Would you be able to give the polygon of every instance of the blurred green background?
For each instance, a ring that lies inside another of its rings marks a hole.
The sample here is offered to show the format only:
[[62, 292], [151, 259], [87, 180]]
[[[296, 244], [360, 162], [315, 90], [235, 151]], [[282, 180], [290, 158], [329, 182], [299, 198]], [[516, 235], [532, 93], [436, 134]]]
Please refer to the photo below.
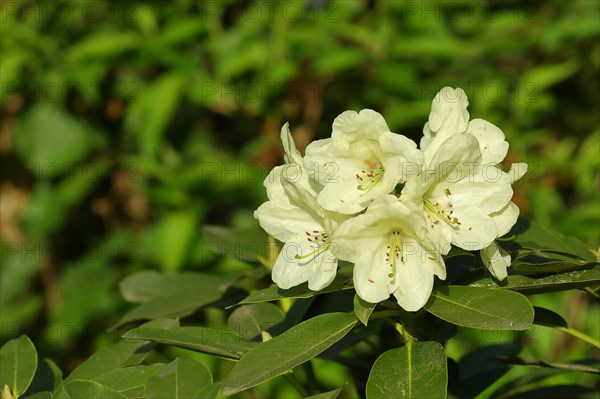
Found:
[[[259, 2], [207, 1], [78, 1], [4, 1], [0, 3], [1, 165], [1, 342], [22, 333], [29, 334], [42, 354], [53, 358], [66, 372], [119, 334], [106, 332], [128, 308], [118, 292], [117, 282], [131, 272], [147, 269], [164, 271], [201, 270], [222, 274], [245, 268], [245, 252], [256, 252], [256, 245], [217, 244], [202, 226], [226, 225], [243, 235], [252, 234], [261, 249], [267, 243], [251, 213], [266, 198], [262, 182], [271, 167], [283, 162], [278, 132], [287, 120], [301, 150], [313, 139], [328, 137], [334, 117], [346, 109], [372, 108], [383, 114], [392, 130], [419, 141], [435, 93], [444, 86], [462, 87], [469, 95], [471, 117], [489, 120], [503, 129], [511, 146], [506, 162], [528, 162], [531, 171], [515, 186], [515, 198], [522, 214], [547, 227], [579, 238], [595, 249], [600, 243], [600, 83], [600, 19], [598, 1], [464, 1], [442, 2], [396, 1], [281, 1]], [[585, 319], [586, 300], [572, 293], [537, 297], [545, 306], [563, 314], [574, 327], [598, 333], [597, 321]], [[564, 356], [564, 347], [576, 358], [578, 345], [553, 332], [538, 331], [536, 349], [549, 361]], [[487, 338], [470, 338], [449, 348], [449, 356], [459, 356], [464, 348]], [[331, 385], [345, 374], [330, 364]]]

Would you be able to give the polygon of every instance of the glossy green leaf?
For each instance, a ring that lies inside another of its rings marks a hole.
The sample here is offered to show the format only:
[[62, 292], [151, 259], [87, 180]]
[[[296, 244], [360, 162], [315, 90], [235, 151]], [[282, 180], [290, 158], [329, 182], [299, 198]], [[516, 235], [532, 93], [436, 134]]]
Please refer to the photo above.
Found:
[[110, 371], [98, 377], [95, 381], [107, 387], [128, 397], [143, 397], [146, 384], [149, 378], [164, 367], [166, 365], [161, 363], [145, 366], [141, 365], [122, 368]]
[[357, 320], [353, 314], [341, 313], [327, 313], [305, 321], [273, 339], [258, 345], [242, 357], [235, 366], [225, 381], [222, 392], [225, 395], [230, 395], [247, 389], [284, 373], [316, 356], [344, 337], [355, 325]]
[[162, 398], [177, 399], [210, 399], [215, 397], [217, 389], [213, 385], [212, 376], [207, 368], [197, 361], [189, 357], [179, 357], [164, 367], [149, 378], [146, 387], [145, 398], [150, 399]]
[[524, 218], [519, 218], [516, 224], [510, 232], [516, 236], [514, 241], [519, 247], [537, 250], [543, 250], [560, 251], [569, 254], [575, 255], [586, 261], [595, 261], [595, 255], [583, 243], [575, 238], [562, 235], [544, 228], [532, 221]]
[[216, 295], [224, 291], [227, 287], [222, 285], [222, 279], [214, 275], [199, 273], [159, 273], [155, 271], [143, 271], [126, 276], [119, 284], [120, 291], [125, 300], [135, 303], [145, 303], [153, 300], [182, 295], [192, 295], [198, 292], [205, 292], [210, 296]]
[[305, 399], [336, 399], [342, 391], [343, 387], [330, 391], [321, 393], [304, 398]]
[[368, 303], [362, 299], [357, 295], [355, 295], [354, 300], [354, 312], [357, 318], [366, 326], [368, 322], [370, 316], [374, 310], [377, 304]]
[[167, 318], [184, 317], [190, 315], [200, 308], [220, 299], [222, 294], [213, 292], [205, 292], [199, 291], [195, 294], [181, 295], [154, 300], [140, 305], [126, 313], [112, 329], [132, 321], [153, 319], [158, 318]]
[[534, 318], [533, 307], [527, 298], [521, 294], [512, 291], [463, 286], [444, 286], [434, 290], [424, 308], [429, 312], [438, 317], [451, 323], [462, 326], [481, 329], [518, 330], [523, 330], [530, 327]]
[[550, 273], [561, 273], [591, 269], [597, 267], [600, 263], [596, 262], [584, 262], [562, 261], [554, 261], [539, 263], [516, 261], [513, 266], [516, 271], [527, 273], [543, 274]]
[[541, 325], [551, 327], [568, 327], [567, 323], [563, 317], [556, 313], [551, 310], [540, 307], [534, 307], [535, 315], [533, 323], [537, 325]]
[[261, 337], [262, 331], [272, 333], [273, 328], [283, 322], [285, 317], [281, 309], [274, 305], [269, 303], [258, 303], [250, 305], [243, 305], [235, 309], [230, 316], [228, 320], [229, 327], [236, 331], [240, 337], [250, 340]]
[[151, 270], [130, 275], [121, 281], [120, 286], [123, 297], [129, 301], [142, 304], [126, 313], [113, 328], [135, 320], [165, 318], [173, 318], [187, 316], [204, 306], [220, 299], [230, 282], [212, 275], [197, 273], [180, 273], [176, 274], [158, 273]]
[[11, 340], [5, 343], [0, 350], [0, 387], [8, 386], [14, 397], [19, 397], [25, 392], [33, 380], [37, 366], [37, 354], [35, 346], [27, 336], [23, 335], [19, 337]]
[[238, 303], [238, 305], [273, 301], [282, 299], [283, 298], [309, 298], [321, 294], [354, 288], [352, 282], [352, 267], [344, 267], [339, 270], [337, 275], [333, 282], [327, 287], [320, 291], [312, 291], [308, 288], [307, 283], [285, 290], [280, 289], [275, 284], [269, 287], [252, 293], [247, 297]]
[[238, 359], [245, 353], [253, 347], [253, 343], [240, 339], [234, 331], [227, 329], [220, 325], [213, 327], [182, 327], [170, 329], [144, 328], [133, 329], [123, 336], [128, 339], [139, 339], [146, 340], [158, 343], [171, 345], [232, 359]]
[[94, 354], [81, 364], [65, 379], [65, 383], [76, 380], [94, 380], [98, 378], [102, 375], [116, 369], [129, 366], [136, 365], [142, 362], [146, 355], [154, 348], [154, 344], [148, 342], [135, 340], [137, 341], [122, 341], [104, 348]]
[[367, 399], [410, 398], [445, 398], [447, 385], [447, 361], [443, 347], [437, 342], [415, 342], [409, 341], [405, 346], [384, 352], [375, 362], [368, 378], [366, 390]]
[[113, 390], [106, 386], [92, 380], [75, 379], [65, 383], [52, 398], [63, 399], [97, 398], [123, 399], [127, 398], [125, 395]]
[[514, 275], [508, 276], [505, 280], [498, 282], [497, 280], [489, 278], [480, 280], [470, 284], [473, 287], [505, 289], [522, 292], [529, 294], [559, 291], [595, 286], [600, 284], [600, 268], [585, 270], [581, 270], [557, 274], [539, 278], [535, 278], [519, 275]]

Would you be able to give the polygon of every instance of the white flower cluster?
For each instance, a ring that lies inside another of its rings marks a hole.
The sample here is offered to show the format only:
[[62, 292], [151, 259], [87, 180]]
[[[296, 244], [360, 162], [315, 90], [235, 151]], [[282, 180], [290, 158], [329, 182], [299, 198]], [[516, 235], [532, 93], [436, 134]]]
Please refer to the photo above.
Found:
[[264, 182], [269, 200], [254, 212], [262, 228], [284, 244], [272, 270], [273, 281], [283, 290], [307, 282], [310, 290], [322, 290], [334, 280], [339, 260], [352, 261], [354, 286], [358, 295], [367, 302], [378, 303], [393, 294], [401, 307], [408, 311], [417, 311], [426, 303], [432, 291], [434, 274], [444, 281], [446, 271], [443, 257], [453, 245], [470, 251], [481, 250], [482, 261], [498, 280], [505, 279], [511, 258], [493, 241], [508, 232], [517, 220], [519, 209], [512, 201], [512, 184], [526, 172], [527, 164], [513, 164], [509, 173], [503, 172], [499, 166], [507, 154], [508, 144], [502, 131], [494, 125], [482, 119], [469, 120], [467, 96], [463, 90], [445, 87], [435, 96], [419, 149], [415, 143], [403, 135], [391, 132], [384, 118], [374, 110], [346, 111], [334, 119], [331, 138], [314, 141], [306, 149], [304, 158], [297, 150], [286, 123], [281, 132], [286, 164], [274, 168]]

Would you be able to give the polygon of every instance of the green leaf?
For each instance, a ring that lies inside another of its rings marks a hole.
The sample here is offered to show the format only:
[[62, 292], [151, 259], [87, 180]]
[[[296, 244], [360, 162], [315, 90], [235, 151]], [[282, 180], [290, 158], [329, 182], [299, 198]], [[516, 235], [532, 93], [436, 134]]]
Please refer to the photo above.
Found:
[[198, 273], [159, 273], [155, 271], [143, 271], [125, 277], [119, 284], [120, 291], [125, 300], [135, 303], [143, 303], [158, 299], [175, 296], [193, 294], [200, 292], [206, 292], [211, 296], [224, 292], [226, 287], [221, 285], [222, 279], [214, 275]]
[[188, 357], [179, 357], [167, 365], [150, 377], [146, 386], [145, 398], [150, 399], [159, 398], [180, 399], [208, 399], [216, 397], [218, 387], [213, 386], [212, 376], [207, 368], [197, 361]]
[[43, 361], [38, 364], [33, 380], [26, 393], [26, 396], [45, 391], [52, 391], [58, 387], [62, 382], [62, 372], [55, 363], [48, 359], [43, 359]]
[[256, 346], [241, 358], [225, 381], [222, 392], [226, 396], [245, 390], [284, 373], [316, 356], [344, 337], [355, 325], [357, 320], [353, 314], [343, 313], [327, 313], [305, 321], [292, 328], [281, 335]]
[[76, 380], [95, 380], [107, 372], [120, 368], [135, 365], [141, 363], [147, 354], [154, 348], [154, 344], [143, 341], [122, 341], [106, 347], [95, 353], [81, 364], [65, 379], [65, 383]]
[[506, 289], [530, 294], [569, 290], [600, 285], [600, 268], [594, 268], [594, 269], [574, 271], [552, 275], [540, 278], [535, 278], [519, 275], [513, 275], [500, 282], [494, 279], [489, 278], [480, 280], [470, 284], [473, 287]]
[[124, 32], [99, 32], [90, 34], [77, 42], [76, 44], [71, 46], [67, 58], [70, 62], [80, 62], [85, 59], [101, 57], [104, 58], [114, 56], [127, 50], [138, 48], [142, 40], [140, 35], [136, 33]]
[[180, 327], [171, 329], [141, 328], [131, 330], [124, 335], [124, 338], [131, 339], [141, 339], [163, 344], [167, 344], [232, 359], [239, 359], [245, 353], [253, 347], [252, 343], [240, 339], [234, 331], [217, 327], [212, 328], [204, 327]]
[[595, 261], [596, 259], [593, 252], [586, 247], [583, 243], [575, 238], [562, 235], [558, 233], [547, 230], [536, 223], [527, 219], [519, 218], [517, 222], [511, 231], [515, 236], [514, 242], [523, 248], [527, 248], [537, 250], [543, 250], [558, 251], [577, 256], [586, 261]]
[[377, 304], [368, 303], [362, 299], [357, 295], [355, 295], [354, 300], [354, 312], [356, 316], [365, 326], [368, 324], [368, 320], [370, 316], [374, 310]]
[[141, 365], [123, 368], [110, 371], [102, 375], [98, 378], [95, 381], [106, 386], [107, 387], [128, 397], [143, 397], [146, 384], [149, 378], [164, 367], [164, 364], [154, 364], [146, 366]]
[[526, 273], [544, 274], [549, 273], [562, 273], [572, 271], [587, 270], [596, 267], [600, 264], [599, 262], [588, 262], [558, 261], [554, 261], [538, 263], [517, 261], [513, 265], [515, 270]]
[[112, 399], [127, 398], [126, 396], [107, 387], [95, 381], [89, 380], [76, 379], [65, 383], [53, 397], [58, 399], [67, 398], [77, 399], [84, 398], [108, 398]]
[[321, 393], [304, 398], [305, 399], [336, 399], [342, 391], [343, 387], [330, 391]]
[[14, 134], [14, 144], [16, 153], [22, 158], [30, 169], [41, 179], [47, 179], [67, 173], [72, 167], [74, 163], [81, 161], [91, 148], [94, 136], [93, 132], [79, 120], [74, 118], [69, 114], [56, 107], [38, 104], [33, 106], [22, 118]]
[[543, 308], [534, 306], [535, 315], [533, 323], [537, 325], [541, 325], [551, 327], [568, 327], [567, 323], [562, 316], [548, 309]]
[[127, 277], [119, 283], [123, 297], [132, 302], [139, 302], [143, 304], [126, 313], [112, 329], [129, 322], [144, 319], [171, 318], [187, 316], [204, 306], [220, 299], [228, 284], [223, 280], [213, 275], [197, 273], [163, 274], [152, 271], [145, 271]]
[[568, 61], [558, 64], [551, 65], [547, 64], [538, 66], [529, 70], [522, 76], [520, 84], [525, 85], [525, 84], [534, 83], [539, 90], [544, 90], [562, 81], [570, 76], [579, 69], [579, 64], [573, 61]]
[[268, 332], [274, 336], [273, 328], [283, 322], [285, 317], [281, 309], [274, 305], [269, 303], [257, 303], [259, 304], [245, 305], [239, 307], [233, 311], [228, 320], [229, 327], [236, 331], [239, 336], [247, 340], [252, 340], [260, 336], [263, 331]]
[[427, 311], [440, 318], [454, 324], [471, 328], [509, 330], [523, 330], [530, 327], [534, 318], [534, 313], [532, 305], [526, 297], [516, 292], [465, 286], [444, 286], [434, 290], [428, 302], [424, 307]]
[[37, 354], [35, 346], [27, 336], [22, 335], [19, 337], [11, 340], [5, 343], [0, 350], [0, 387], [7, 385], [15, 398], [21, 396], [27, 389], [31, 383], [34, 377], [37, 365]]
[[184, 317], [190, 315], [200, 308], [213, 302], [217, 301], [221, 296], [221, 292], [217, 295], [210, 292], [200, 292], [190, 295], [182, 295], [158, 299], [142, 304], [126, 313], [116, 325], [112, 327], [113, 329], [132, 321], [147, 319]]
[[554, 363], [541, 361], [537, 359], [514, 355], [515, 356], [510, 356], [502, 357], [501, 360], [505, 363], [513, 365], [533, 366], [535, 367], [550, 368], [563, 370], [570, 371], [587, 372], [588, 373], [600, 375], [600, 369], [596, 367], [589, 366], [589, 365], [573, 363]]
[[161, 267], [163, 271], [171, 272], [179, 270], [184, 262], [187, 250], [196, 230], [196, 213], [192, 211], [183, 211], [179, 212], [174, 212], [167, 215], [161, 220], [159, 227], [159, 241], [157, 244], [160, 248], [158, 254]]
[[27, 396], [27, 399], [52, 399], [53, 395], [52, 396], [52, 392], [48, 391], [42, 391], [44, 392], [40, 392], [30, 395]]
[[437, 342], [416, 342], [408, 341], [405, 346], [384, 352], [375, 362], [368, 378], [366, 390], [367, 399], [386, 398], [445, 398], [447, 383], [447, 361], [443, 347]]
[[238, 305], [274, 301], [284, 298], [307, 298], [322, 294], [354, 288], [352, 282], [352, 267], [344, 267], [339, 270], [337, 275], [333, 282], [327, 287], [320, 291], [311, 291], [308, 287], [307, 283], [305, 283], [287, 290], [283, 290], [274, 285], [271, 286], [265, 289], [254, 292], [238, 303]]
[[179, 102], [181, 96], [184, 83], [183, 75], [176, 73], [164, 73], [149, 86], [141, 89], [139, 95], [140, 101], [131, 105], [128, 109], [126, 123], [138, 136], [142, 154], [147, 159], [152, 159], [160, 147], [161, 140], [167, 126]]

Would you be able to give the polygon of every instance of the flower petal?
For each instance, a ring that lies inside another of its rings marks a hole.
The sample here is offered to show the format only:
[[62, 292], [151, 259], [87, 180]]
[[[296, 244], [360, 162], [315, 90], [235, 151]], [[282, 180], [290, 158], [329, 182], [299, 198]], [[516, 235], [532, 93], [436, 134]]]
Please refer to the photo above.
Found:
[[312, 264], [313, 272], [309, 278], [308, 283], [309, 290], [319, 291], [327, 287], [335, 278], [337, 271], [338, 261], [330, 250], [327, 249], [317, 255], [316, 262]]
[[310, 213], [298, 207], [293, 207], [285, 208], [272, 201], [269, 201], [262, 204], [254, 213], [254, 217], [258, 220], [260, 225], [268, 234], [281, 241], [286, 242], [292, 239], [297, 235], [306, 231], [321, 230], [323, 229], [319, 221]]
[[469, 134], [459, 134], [451, 137], [446, 140], [437, 147], [437, 151], [433, 153], [429, 150], [433, 147], [429, 147], [424, 153], [428, 173], [434, 171], [436, 181], [451, 179], [458, 181], [461, 177], [466, 176], [473, 170], [481, 166], [481, 154], [478, 141], [475, 137]]
[[505, 136], [501, 129], [489, 122], [482, 119], [475, 119], [469, 122], [466, 132], [476, 137], [479, 143], [482, 156], [482, 160], [483, 164], [488, 164], [495, 165], [501, 163], [504, 159], [508, 151], [509, 145], [505, 140]]
[[370, 240], [367, 246], [363, 245], [363, 249], [360, 257], [354, 267], [354, 286], [359, 297], [368, 302], [373, 303], [377, 303], [389, 298], [390, 294], [396, 290], [401, 277], [396, 272], [393, 278], [388, 277], [393, 272], [390, 262], [386, 261], [387, 242], [383, 236], [376, 240]]
[[397, 300], [399, 305], [406, 311], [417, 311], [423, 307], [428, 300], [432, 290], [434, 277], [433, 270], [433, 263], [437, 262], [434, 257], [428, 254], [417, 241], [409, 238], [404, 238], [404, 249], [405, 262], [398, 266], [397, 274], [399, 282], [398, 287], [393, 293]]
[[467, 127], [469, 119], [469, 114], [467, 110], [469, 103], [466, 93], [460, 88], [453, 89], [450, 87], [444, 87], [437, 93], [432, 102], [432, 108], [429, 117], [429, 126], [431, 130], [438, 133], [444, 130], [448, 130], [454, 133], [463, 133]]
[[430, 158], [447, 139], [457, 134], [463, 133], [468, 126], [469, 116], [467, 109], [469, 103], [465, 92], [461, 88], [453, 89], [449, 87], [445, 87], [437, 93], [432, 102], [432, 108], [424, 132], [424, 134], [426, 129], [430, 134], [431, 139], [421, 143], [427, 146], [420, 149], [424, 150], [426, 160]]
[[510, 231], [517, 221], [520, 211], [518, 207], [511, 201], [503, 208], [500, 211], [490, 214], [490, 216], [496, 225], [498, 232], [498, 237], [502, 237]]
[[343, 140], [352, 143], [362, 139], [378, 140], [377, 139], [381, 133], [390, 131], [388, 126], [382, 115], [375, 111], [370, 109], [363, 109], [358, 113], [355, 111], [346, 111], [341, 114], [334, 120], [332, 128], [332, 137], [334, 141]]
[[379, 144], [382, 151], [382, 163], [385, 169], [382, 184], [382, 192], [387, 193], [394, 189], [397, 183], [405, 181], [412, 176], [416, 175], [421, 169], [424, 160], [422, 151], [418, 149], [416, 143], [403, 135], [389, 132], [382, 134], [379, 138]]
[[327, 286], [334, 279], [337, 269], [337, 261], [327, 249], [318, 250], [317, 245], [306, 240], [306, 236], [299, 234], [285, 243], [273, 267], [272, 274], [273, 281], [282, 289], [288, 289], [308, 281], [310, 290], [319, 290]]
[[305, 254], [309, 252], [309, 244], [301, 235], [297, 235], [295, 238], [285, 243], [273, 267], [272, 274], [273, 281], [282, 289], [288, 289], [308, 281], [312, 273], [312, 268], [308, 265], [300, 265], [295, 255]]
[[493, 241], [490, 245], [480, 251], [481, 257], [483, 262], [492, 275], [498, 280], [502, 280], [507, 277], [507, 269], [511, 263], [511, 256], [494, 242]]
[[289, 164], [293, 163], [298, 164], [302, 164], [302, 157], [295, 144], [289, 128], [289, 123], [285, 123], [282, 127], [280, 135], [284, 150], [284, 161]]
[[452, 225], [452, 244], [457, 246], [466, 250], [478, 250], [484, 248], [497, 238], [497, 227], [491, 217], [484, 213], [479, 209], [475, 207], [471, 207], [466, 209], [456, 209], [452, 216], [456, 218], [461, 223]]
[[526, 173], [528, 169], [528, 164], [524, 163], [513, 163], [508, 173], [509, 177], [510, 176], [513, 183], [522, 178]]

